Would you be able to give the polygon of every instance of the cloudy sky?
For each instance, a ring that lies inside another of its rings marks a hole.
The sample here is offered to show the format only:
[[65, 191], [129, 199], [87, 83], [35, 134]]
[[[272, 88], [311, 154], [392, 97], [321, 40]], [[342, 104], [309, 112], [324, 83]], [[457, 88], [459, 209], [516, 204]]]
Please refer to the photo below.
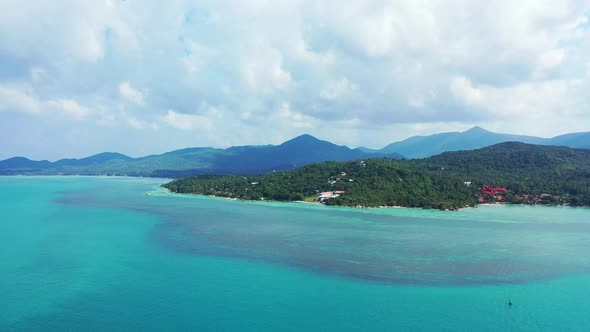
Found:
[[0, 5], [0, 160], [17, 154], [41, 160], [84, 156], [103, 151], [115, 151], [137, 156], [191, 146], [227, 147], [233, 145], [278, 143], [304, 133], [349, 146], [379, 147], [412, 135], [464, 130], [476, 125], [495, 131], [548, 137], [568, 132], [590, 131], [590, 1], [471, 1], [467, 0], [333, 1], [219, 1], [59, 0], [43, 1], [1, 0]]

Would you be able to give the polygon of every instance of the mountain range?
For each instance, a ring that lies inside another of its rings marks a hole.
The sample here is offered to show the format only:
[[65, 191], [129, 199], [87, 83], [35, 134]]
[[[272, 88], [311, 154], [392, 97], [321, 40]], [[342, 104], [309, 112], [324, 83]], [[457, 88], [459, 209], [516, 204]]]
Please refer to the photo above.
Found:
[[590, 132], [568, 134], [550, 138], [494, 133], [478, 127], [462, 132], [453, 132], [424, 136], [414, 136], [402, 141], [393, 143], [379, 150], [364, 148], [353, 149], [321, 140], [309, 135], [302, 135], [278, 145], [236, 146], [225, 149], [207, 147], [187, 148], [156, 155], [134, 158], [118, 153], [107, 152], [80, 159], [64, 159], [52, 162], [46, 160], [36, 161], [21, 157], [14, 157], [0, 162], [0, 175], [53, 175], [57, 174], [72, 175], [113, 175], [146, 176], [177, 178], [190, 175], [209, 174], [256, 174], [294, 169], [311, 163], [327, 161], [343, 161], [384, 157], [396, 159], [405, 158], [423, 158], [449, 151], [470, 150], [510, 141], [542, 145], [556, 145], [590, 149]]
[[531, 144], [544, 145], [566, 146], [576, 148], [590, 149], [590, 132], [576, 133], [562, 135], [551, 138], [545, 138], [530, 136], [516, 135], [497, 133], [491, 132], [479, 127], [474, 127], [466, 131], [442, 133], [428, 136], [414, 136], [399, 142], [392, 143], [382, 149], [378, 150], [363, 148], [358, 149], [370, 153], [375, 153], [386, 154], [395, 152], [402, 155], [407, 158], [424, 158], [439, 154], [448, 151], [471, 150], [493, 145], [500, 143], [512, 141]]
[[108, 152], [81, 159], [64, 159], [52, 162], [46, 160], [40, 161], [35, 161], [22, 157], [15, 157], [0, 162], [0, 174], [5, 175], [116, 175], [139, 176], [168, 177], [175, 178], [189, 175], [208, 174], [255, 174], [292, 169], [315, 162], [330, 161], [344, 161], [372, 157], [402, 158], [402, 156], [392, 153], [386, 154], [380, 153], [374, 154], [320, 140], [309, 135], [302, 135], [279, 145], [247, 146], [237, 146], [224, 149], [205, 147], [189, 148], [138, 158], [134, 158], [121, 154]]

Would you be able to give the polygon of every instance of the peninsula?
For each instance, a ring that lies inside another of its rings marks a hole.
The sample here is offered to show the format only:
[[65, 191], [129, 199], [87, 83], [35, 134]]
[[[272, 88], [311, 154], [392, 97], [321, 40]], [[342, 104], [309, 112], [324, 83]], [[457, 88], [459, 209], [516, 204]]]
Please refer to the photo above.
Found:
[[311, 164], [301, 168], [284, 172], [275, 172], [254, 176], [241, 175], [231, 176], [203, 175], [176, 180], [163, 185], [173, 192], [209, 195], [248, 200], [315, 201], [330, 205], [374, 207], [385, 206], [395, 206], [446, 209], [455, 209], [490, 202], [501, 202], [527, 204], [554, 204], [578, 206], [590, 204], [590, 150], [551, 146], [544, 146], [513, 142], [507, 142], [476, 150], [449, 152], [423, 159], [401, 160], [380, 158], [342, 162], [331, 161]]

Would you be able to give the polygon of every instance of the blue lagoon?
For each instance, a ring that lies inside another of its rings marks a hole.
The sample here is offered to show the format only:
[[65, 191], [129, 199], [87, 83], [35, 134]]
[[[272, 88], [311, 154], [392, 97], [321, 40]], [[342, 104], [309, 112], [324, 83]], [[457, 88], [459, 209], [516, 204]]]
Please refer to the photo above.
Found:
[[0, 331], [52, 331], [77, 330], [128, 331], [132, 330], [155, 331], [187, 330], [204, 331], [586, 331], [590, 330], [590, 208], [487, 206], [455, 212], [412, 209], [349, 209], [291, 203], [240, 202], [207, 197], [173, 195], [158, 187], [167, 180], [138, 178], [58, 177], [0, 177]]

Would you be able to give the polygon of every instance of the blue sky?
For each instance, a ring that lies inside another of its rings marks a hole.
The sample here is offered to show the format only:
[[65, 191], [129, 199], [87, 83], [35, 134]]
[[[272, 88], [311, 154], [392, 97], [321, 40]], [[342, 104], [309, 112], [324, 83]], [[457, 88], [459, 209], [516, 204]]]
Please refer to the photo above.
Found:
[[495, 131], [548, 137], [564, 133], [590, 130], [590, 1], [575, 1], [351, 1], [241, 1], [24, 1], [3, 0], [0, 4], [0, 160], [16, 155], [39, 159], [86, 156], [106, 150], [138, 156], [192, 146], [226, 147], [233, 145], [278, 143], [304, 133], [349, 146], [379, 147], [413, 135], [464, 130], [476, 125]]

